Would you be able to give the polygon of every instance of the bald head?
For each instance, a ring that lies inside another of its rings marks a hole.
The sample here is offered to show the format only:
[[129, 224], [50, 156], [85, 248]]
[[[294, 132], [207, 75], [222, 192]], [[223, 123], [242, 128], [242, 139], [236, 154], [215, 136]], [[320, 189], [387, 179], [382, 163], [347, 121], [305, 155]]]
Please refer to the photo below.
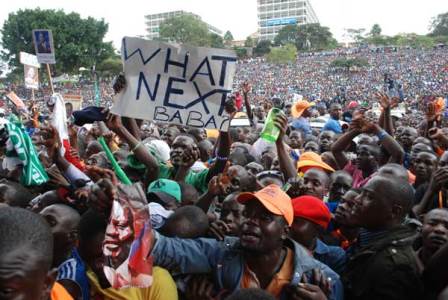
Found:
[[394, 163], [389, 163], [387, 164], [382, 166], [378, 171], [378, 175], [395, 177], [407, 182], [409, 181], [408, 170], [401, 165]]
[[397, 177], [378, 175], [372, 178], [362, 189], [362, 191], [357, 200], [353, 210], [353, 220], [356, 225], [373, 231], [380, 230], [387, 230], [403, 223], [405, 216], [410, 212], [412, 205], [414, 196], [414, 192], [410, 184], [406, 181]]

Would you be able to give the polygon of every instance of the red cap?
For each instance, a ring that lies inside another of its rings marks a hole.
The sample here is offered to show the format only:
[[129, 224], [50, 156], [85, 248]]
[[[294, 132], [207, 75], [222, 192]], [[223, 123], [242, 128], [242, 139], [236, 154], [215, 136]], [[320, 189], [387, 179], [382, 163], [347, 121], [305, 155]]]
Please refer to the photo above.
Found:
[[349, 109], [353, 109], [358, 107], [358, 102], [354, 101], [350, 101], [352, 102], [349, 102], [348, 107]]
[[328, 208], [323, 201], [316, 197], [305, 195], [307, 196], [302, 196], [292, 199], [292, 203], [294, 212], [294, 217], [300, 217], [321, 226], [325, 229], [327, 228], [331, 219], [331, 214]]

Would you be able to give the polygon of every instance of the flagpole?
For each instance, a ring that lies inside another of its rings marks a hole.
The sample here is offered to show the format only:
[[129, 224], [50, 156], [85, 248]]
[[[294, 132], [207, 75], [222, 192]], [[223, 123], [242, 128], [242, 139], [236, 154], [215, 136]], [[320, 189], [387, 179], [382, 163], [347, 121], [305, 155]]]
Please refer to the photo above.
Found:
[[52, 94], [54, 94], [54, 90], [51, 74], [50, 67], [48, 63], [47, 62], [46, 67], [49, 79], [50, 86], [51, 88]]

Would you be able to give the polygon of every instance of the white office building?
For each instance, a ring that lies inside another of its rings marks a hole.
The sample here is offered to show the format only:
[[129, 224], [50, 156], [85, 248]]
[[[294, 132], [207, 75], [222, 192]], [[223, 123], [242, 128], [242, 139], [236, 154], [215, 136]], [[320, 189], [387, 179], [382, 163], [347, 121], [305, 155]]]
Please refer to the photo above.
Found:
[[210, 32], [215, 33], [222, 36], [223, 32], [217, 28], [203, 21], [201, 17], [193, 13], [184, 11], [179, 9], [179, 11], [175, 11], [145, 15], [145, 21], [147, 34], [147, 38], [150, 39], [159, 38], [159, 27], [162, 22], [166, 19], [173, 17], [187, 14], [192, 16], [199, 20], [200, 20], [206, 24]]
[[309, 0], [257, 0], [258, 26], [259, 40], [274, 40], [275, 37], [280, 29], [287, 25], [297, 25], [313, 23], [319, 23], [318, 19], [311, 5]]

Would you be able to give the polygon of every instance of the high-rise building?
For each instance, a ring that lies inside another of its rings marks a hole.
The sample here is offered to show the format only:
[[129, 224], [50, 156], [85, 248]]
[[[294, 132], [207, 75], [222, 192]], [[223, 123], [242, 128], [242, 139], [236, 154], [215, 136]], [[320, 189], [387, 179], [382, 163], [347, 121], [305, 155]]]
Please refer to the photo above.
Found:
[[258, 28], [260, 40], [273, 40], [280, 29], [287, 25], [296, 25], [314, 23], [319, 23], [318, 19], [311, 5], [309, 0], [257, 0], [258, 24]]
[[201, 17], [193, 13], [184, 11], [180, 10], [178, 11], [174, 11], [154, 14], [146, 15], [145, 18], [146, 28], [147, 34], [147, 38], [150, 39], [159, 38], [159, 27], [162, 22], [166, 19], [177, 16], [184, 15], [190, 15], [203, 22], [207, 25], [209, 32], [215, 33], [219, 35], [223, 35], [223, 32], [217, 28], [203, 21]]

